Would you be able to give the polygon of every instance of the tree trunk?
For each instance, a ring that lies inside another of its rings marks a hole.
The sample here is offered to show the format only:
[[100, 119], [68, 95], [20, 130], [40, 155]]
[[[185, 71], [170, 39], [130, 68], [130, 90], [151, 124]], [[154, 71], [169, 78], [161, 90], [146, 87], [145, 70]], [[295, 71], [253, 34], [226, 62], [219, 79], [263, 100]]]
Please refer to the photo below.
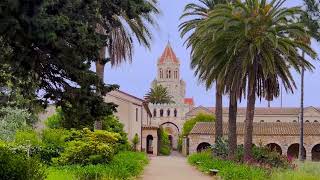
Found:
[[237, 101], [236, 97], [235, 92], [231, 91], [230, 94], [229, 107], [229, 111], [228, 130], [228, 147], [229, 151], [228, 153], [229, 159], [234, 159], [236, 150], [237, 148], [237, 127], [236, 123], [237, 113]]
[[[304, 128], [304, 74], [305, 70], [303, 64], [304, 63], [301, 63], [302, 67], [301, 74], [301, 92], [300, 113], [300, 136], [299, 153], [299, 159], [300, 161], [304, 161]], [[302, 56], [303, 60], [305, 55], [305, 54], [303, 51]]]
[[[252, 148], [253, 130], [253, 122], [255, 106], [255, 85], [254, 83], [249, 81], [248, 89], [247, 108], [246, 113], [245, 128], [244, 147], [244, 160], [247, 161], [251, 160], [252, 158]], [[249, 75], [249, 79], [251, 78]]]
[[[97, 61], [96, 62], [96, 72], [102, 83], [104, 82], [104, 73], [105, 61], [104, 63], [105, 55], [105, 47], [104, 47], [99, 50], [99, 57]], [[94, 124], [94, 129], [101, 130], [102, 128], [102, 121], [100, 120], [96, 120]], [[97, 93], [101, 95], [101, 90], [100, 92], [98, 88], [97, 90]]]
[[216, 130], [215, 137], [215, 142], [219, 141], [217, 140], [221, 138], [222, 138], [223, 135], [222, 114], [223, 109], [222, 104], [222, 95], [219, 91], [218, 85], [216, 82], [216, 107], [215, 114], [216, 118], [215, 125], [215, 132]]

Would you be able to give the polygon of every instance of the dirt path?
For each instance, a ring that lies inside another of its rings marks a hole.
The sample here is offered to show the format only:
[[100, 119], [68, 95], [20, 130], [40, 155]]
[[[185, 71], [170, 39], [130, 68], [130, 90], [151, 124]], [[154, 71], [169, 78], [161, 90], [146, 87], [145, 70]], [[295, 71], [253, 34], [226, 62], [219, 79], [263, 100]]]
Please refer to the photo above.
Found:
[[170, 156], [164, 156], [150, 157], [150, 163], [146, 168], [141, 178], [143, 180], [212, 180], [215, 178], [203, 174], [187, 163], [187, 159], [178, 153], [177, 152], [173, 152]]

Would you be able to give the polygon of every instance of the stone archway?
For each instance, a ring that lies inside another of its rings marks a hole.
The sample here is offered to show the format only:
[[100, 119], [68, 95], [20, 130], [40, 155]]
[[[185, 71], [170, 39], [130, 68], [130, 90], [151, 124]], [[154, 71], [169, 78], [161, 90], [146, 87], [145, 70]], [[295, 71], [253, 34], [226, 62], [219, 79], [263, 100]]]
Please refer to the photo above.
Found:
[[[295, 144], [292, 144], [288, 147], [287, 154], [288, 157], [297, 158], [299, 157], [299, 144], [297, 143], [293, 143]], [[304, 160], [306, 157], [306, 151], [304, 147], [303, 146], [304, 152]]]
[[316, 144], [312, 149], [311, 153], [312, 155], [312, 161], [320, 161], [320, 144]]
[[272, 151], [279, 152], [277, 153], [282, 154], [282, 151], [281, 146], [275, 143], [270, 143], [266, 145], [267, 148]]
[[148, 154], [153, 154], [153, 136], [152, 135], [148, 135], [146, 139], [146, 146], [147, 144], [146, 150]]
[[206, 142], [204, 142], [200, 143], [197, 147], [197, 152], [201, 152], [211, 147], [211, 145], [210, 144]]
[[169, 137], [170, 144], [172, 149], [177, 149], [178, 147], [179, 134], [179, 129], [177, 125], [171, 122], [167, 122], [160, 125], [167, 133], [168, 133]]

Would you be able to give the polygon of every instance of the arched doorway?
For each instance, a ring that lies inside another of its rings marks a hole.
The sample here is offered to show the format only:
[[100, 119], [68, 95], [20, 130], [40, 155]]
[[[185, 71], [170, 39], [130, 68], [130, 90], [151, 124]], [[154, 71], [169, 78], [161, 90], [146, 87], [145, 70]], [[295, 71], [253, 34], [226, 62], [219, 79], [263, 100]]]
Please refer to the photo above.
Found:
[[204, 142], [200, 143], [197, 147], [197, 152], [201, 152], [211, 147], [211, 145], [210, 144], [206, 142]]
[[266, 146], [269, 150], [279, 152], [277, 153], [282, 154], [282, 150], [280, 146], [281, 145], [279, 145], [275, 143], [270, 143], [266, 145]]
[[[297, 143], [290, 145], [288, 149], [287, 154], [288, 157], [297, 158], [299, 157], [299, 144]], [[304, 147], [303, 146], [304, 152], [304, 160], [306, 156], [306, 151]]]
[[316, 145], [312, 148], [311, 154], [312, 152], [312, 161], [320, 161], [320, 144], [318, 144]]
[[152, 135], [148, 135], [146, 139], [147, 143], [146, 141], [147, 147], [147, 153], [149, 154], [153, 154], [153, 136]]
[[165, 122], [160, 125], [168, 134], [168, 136], [171, 148], [174, 150], [176, 150], [178, 147], [179, 133], [179, 129], [177, 125], [171, 122]]

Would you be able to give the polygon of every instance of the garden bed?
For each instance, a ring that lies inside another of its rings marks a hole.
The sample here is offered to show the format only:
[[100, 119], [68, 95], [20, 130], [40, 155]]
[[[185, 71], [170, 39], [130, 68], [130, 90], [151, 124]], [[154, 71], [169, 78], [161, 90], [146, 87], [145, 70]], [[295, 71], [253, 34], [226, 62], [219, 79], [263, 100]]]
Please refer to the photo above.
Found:
[[119, 154], [115, 155], [111, 162], [107, 164], [89, 165], [86, 166], [74, 165], [58, 167], [49, 167], [48, 172], [47, 180], [67, 180], [82, 179], [86, 180], [91, 179], [122, 179], [133, 179], [141, 174], [144, 168], [148, 163], [148, 159], [145, 153], [137, 152], [120, 152]]

